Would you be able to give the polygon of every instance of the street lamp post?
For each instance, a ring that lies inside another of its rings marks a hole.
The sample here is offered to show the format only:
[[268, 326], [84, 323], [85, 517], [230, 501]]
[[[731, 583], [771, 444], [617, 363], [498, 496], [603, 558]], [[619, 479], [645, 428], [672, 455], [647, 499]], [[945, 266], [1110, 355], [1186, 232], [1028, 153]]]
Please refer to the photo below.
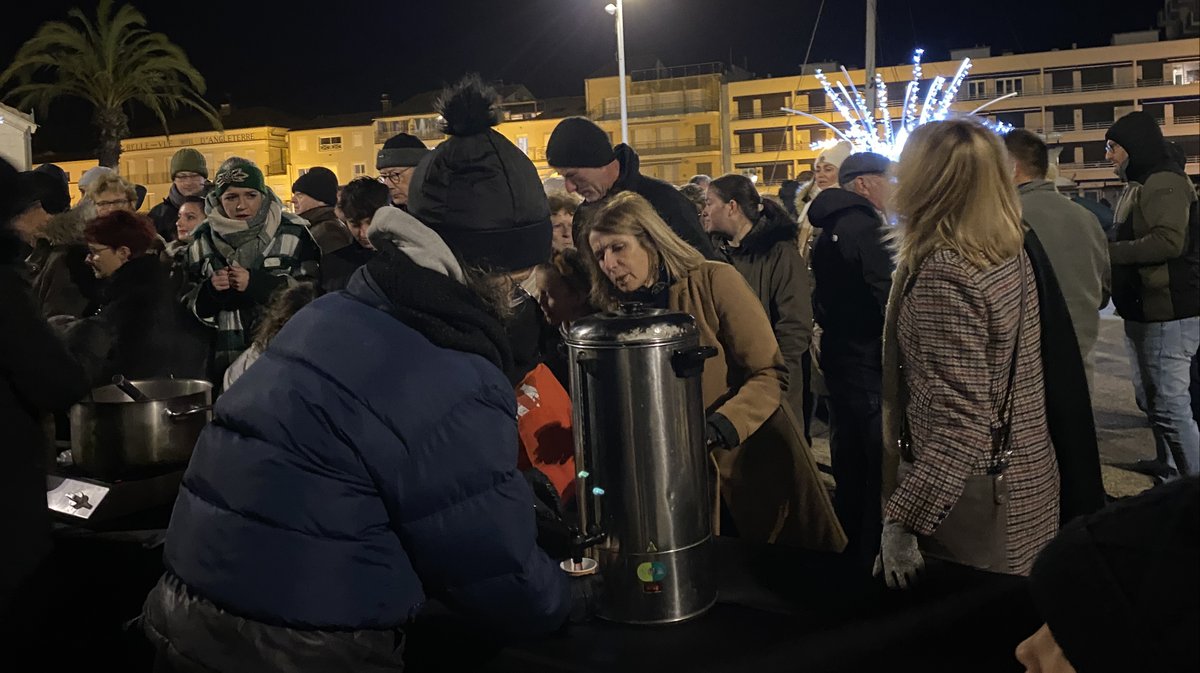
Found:
[[615, 4], [610, 3], [604, 8], [607, 12], [615, 17], [617, 39], [618, 57], [619, 95], [621, 122], [621, 139], [622, 143], [628, 144], [628, 121], [624, 40], [623, 21], [623, 0], [616, 0]]

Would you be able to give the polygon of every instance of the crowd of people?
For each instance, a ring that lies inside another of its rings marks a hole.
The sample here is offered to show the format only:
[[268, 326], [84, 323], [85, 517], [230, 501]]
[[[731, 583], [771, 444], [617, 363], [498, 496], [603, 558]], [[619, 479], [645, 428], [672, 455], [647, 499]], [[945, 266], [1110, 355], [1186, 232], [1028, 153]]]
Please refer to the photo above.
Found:
[[[181, 670], [320, 670], [353, 661], [357, 670], [392, 670], [403, 661], [404, 629], [430, 595], [505, 633], [543, 633], [585, 613], [592, 593], [539, 546], [533, 491], [514, 460], [519, 452], [514, 387], [543, 364], [567, 387], [560, 342], [573, 320], [629, 302], [691, 314], [703, 344], [717, 350], [702, 372], [706, 443], [714, 464], [714, 533], [841, 554], [854, 567], [900, 589], [918, 581], [928, 556], [1018, 576], [1063, 563], [1038, 558], [1068, 521], [1092, 521], [1105, 504], [1090, 394], [1099, 312], [1112, 298], [1125, 325], [1139, 403], [1153, 422], [1159, 477], [1194, 485], [1200, 459], [1188, 379], [1200, 336], [1200, 231], [1196, 193], [1149, 114], [1132, 112], [1107, 131], [1110, 158], [1127, 184], [1109, 238], [1092, 212], [1056, 192], [1046, 143], [1019, 129], [1002, 137], [968, 117], [928, 123], [911, 135], [898, 162], [839, 142], [819, 154], [809, 179], [766, 197], [744, 175], [698, 176], [681, 189], [641, 173], [637, 153], [584, 117], [565, 118], [548, 139], [547, 161], [563, 180], [550, 194], [527, 156], [492, 128], [499, 119], [495, 92], [474, 76], [445, 90], [438, 104], [448, 138], [434, 149], [402, 133], [378, 151], [378, 176], [341, 185], [328, 169], [312, 168], [293, 183], [290, 212], [252, 161], [232, 156], [212, 172], [195, 149], [175, 153], [170, 195], [143, 216], [136, 187], [106, 168], [84, 177], [82, 199], [72, 207], [65, 177], [49, 165], [23, 174], [1, 165], [2, 423], [24, 453], [3, 452], [5, 526], [28, 540], [0, 586], [0, 604], [9, 615], [49, 546], [42, 480], [46, 413], [59, 412], [114, 376], [201, 378], [217, 384], [215, 416], [196, 446], [173, 512], [164, 555], [167, 572], [146, 600], [142, 623], [162, 662]], [[1020, 656], [1090, 659], [1053, 640], [1072, 629], [1058, 609]], [[835, 491], [823, 486], [809, 438], [817, 417], [828, 419]]]

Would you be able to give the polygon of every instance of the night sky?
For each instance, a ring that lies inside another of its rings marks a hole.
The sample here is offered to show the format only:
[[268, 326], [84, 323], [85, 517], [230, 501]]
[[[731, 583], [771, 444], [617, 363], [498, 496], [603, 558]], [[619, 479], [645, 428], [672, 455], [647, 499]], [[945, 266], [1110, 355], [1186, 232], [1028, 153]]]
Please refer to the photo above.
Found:
[[[171, 35], [207, 79], [209, 101], [244, 106], [269, 106], [301, 116], [374, 110], [385, 91], [397, 103], [412, 94], [439, 87], [467, 71], [479, 71], [489, 79], [523, 83], [537, 96], [583, 95], [583, 79], [612, 62], [615, 52], [614, 22], [602, 9], [608, 0], [412, 0], [319, 2], [266, 0], [193, 2], [137, 0], [152, 29]], [[879, 0], [878, 65], [906, 62], [914, 45], [926, 48], [926, 60], [944, 60], [951, 48], [990, 44], [994, 53], [1108, 45], [1112, 33], [1152, 28], [1161, 3], [1154, 0], [1016, 0], [986, 4], [964, 0]], [[631, 61], [655, 56], [668, 65], [730, 60], [761, 76], [795, 74], [803, 60], [821, 0], [625, 0], [626, 50]], [[864, 1], [826, 0], [809, 61], [837, 60], [850, 66], [863, 64]], [[44, 20], [63, 19], [71, 6], [94, 6], [89, 1], [39, 0], [24, 4], [0, 26], [0, 63], [5, 63]], [[95, 138], [78, 130], [88, 118], [79, 105], [61, 104], [52, 108], [35, 138], [35, 151], [87, 152]], [[134, 127], [153, 120], [140, 117]]]

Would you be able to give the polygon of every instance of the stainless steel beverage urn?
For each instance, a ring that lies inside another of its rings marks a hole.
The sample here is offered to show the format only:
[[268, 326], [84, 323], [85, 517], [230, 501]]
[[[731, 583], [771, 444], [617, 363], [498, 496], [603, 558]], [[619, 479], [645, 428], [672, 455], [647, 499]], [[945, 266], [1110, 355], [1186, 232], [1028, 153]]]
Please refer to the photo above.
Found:
[[583, 535], [603, 538], [592, 550], [605, 584], [597, 615], [612, 621], [635, 624], [669, 623], [699, 616], [716, 601], [716, 584], [710, 557], [712, 497], [710, 489], [711, 469], [704, 441], [704, 411], [700, 377], [705, 360], [717, 352], [701, 345], [693, 316], [629, 303], [614, 312], [596, 314], [573, 323], [565, 339], [569, 353], [580, 530]]

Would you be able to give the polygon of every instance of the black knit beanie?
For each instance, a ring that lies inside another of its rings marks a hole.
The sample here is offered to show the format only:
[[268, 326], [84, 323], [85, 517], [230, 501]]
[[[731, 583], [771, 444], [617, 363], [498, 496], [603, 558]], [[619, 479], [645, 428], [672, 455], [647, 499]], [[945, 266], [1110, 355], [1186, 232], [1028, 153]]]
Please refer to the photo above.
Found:
[[409, 212], [439, 234], [449, 247], [467, 265], [493, 271], [511, 271], [529, 268], [549, 260], [552, 232], [548, 202], [535, 166], [523, 152], [491, 127], [499, 121], [496, 90], [483, 84], [477, 75], [470, 75], [443, 92], [436, 106], [444, 121], [445, 131], [450, 137], [430, 153], [415, 169], [409, 193]]
[[557, 168], [590, 168], [606, 166], [616, 158], [608, 134], [596, 124], [584, 117], [570, 117], [561, 121], [553, 131], [547, 144], [546, 156], [548, 165]]
[[329, 169], [319, 166], [310, 169], [293, 183], [290, 191], [302, 193], [329, 206], [334, 206], [337, 202], [337, 193], [338, 183], [336, 175]]
[[409, 134], [402, 133], [389, 138], [378, 153], [376, 165], [377, 170], [382, 170], [391, 167], [415, 167], [431, 150], [418, 138]]
[[1039, 555], [1030, 577], [1033, 600], [1065, 656], [1079, 673], [1146, 671], [1164, 673], [1200, 670], [1200, 561], [1200, 478], [1188, 477], [1160, 486], [1129, 500], [1118, 502], [1092, 515], [1073, 519]]

